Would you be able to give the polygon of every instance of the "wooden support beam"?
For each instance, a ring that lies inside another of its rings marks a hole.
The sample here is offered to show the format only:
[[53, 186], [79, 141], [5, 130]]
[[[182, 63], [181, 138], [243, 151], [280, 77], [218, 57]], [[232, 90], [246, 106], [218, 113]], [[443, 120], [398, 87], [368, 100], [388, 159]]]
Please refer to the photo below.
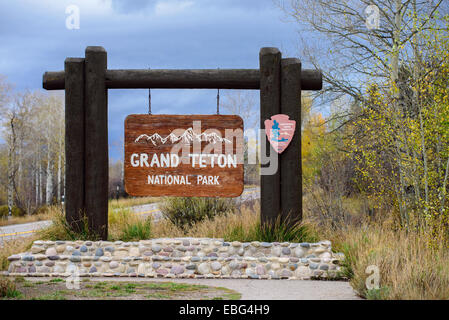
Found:
[[87, 47], [85, 54], [85, 91], [86, 95], [85, 104], [85, 203], [89, 226], [90, 230], [104, 240], [107, 240], [108, 228], [108, 121], [107, 98], [107, 89], [105, 83], [105, 75], [107, 68], [107, 54], [103, 47]]
[[280, 175], [281, 197], [281, 220], [290, 224], [302, 220], [302, 181], [301, 158], [301, 66], [301, 62], [295, 58], [288, 58], [281, 61], [281, 113], [289, 116], [290, 120], [296, 120], [295, 133], [292, 140], [286, 150], [280, 156], [280, 165], [281, 171]]
[[201, 88], [240, 89], [258, 89], [259, 72], [255, 69], [204, 69], [200, 70], [109, 70], [106, 74], [106, 81], [108, 88], [182, 88], [189, 89]]
[[74, 231], [80, 232], [82, 228], [82, 220], [85, 209], [84, 196], [85, 179], [84, 172], [85, 147], [84, 142], [85, 119], [84, 104], [84, 58], [67, 58], [65, 61], [65, 82], [67, 86], [65, 93], [65, 143], [66, 173], [65, 202], [66, 218], [68, 223]]
[[[105, 75], [106, 83], [106, 87], [110, 89], [120, 89], [129, 88], [140, 89], [152, 88], [179, 89], [209, 89], [213, 88], [228, 89], [260, 89], [260, 73], [258, 69], [208, 69], [170, 70], [158, 69], [145, 70], [130, 70], [107, 70]], [[314, 70], [303, 70], [301, 74], [302, 90], [320, 90], [322, 87], [322, 75], [320, 71]], [[64, 77], [64, 71], [57, 72], [46, 72], [43, 77], [43, 87], [48, 90], [57, 90], [65, 88]]]
[[[280, 113], [281, 91], [281, 52], [276, 48], [262, 48], [259, 55], [260, 63], [260, 123], [262, 131], [265, 128], [264, 121], [271, 118], [271, 116]], [[280, 167], [273, 175], [264, 175], [262, 173], [260, 177], [261, 181], [261, 220], [262, 224], [273, 224], [280, 213]], [[278, 156], [265, 135], [266, 150], [267, 154], [275, 155], [278, 161]], [[269, 162], [268, 166], [273, 164]]]

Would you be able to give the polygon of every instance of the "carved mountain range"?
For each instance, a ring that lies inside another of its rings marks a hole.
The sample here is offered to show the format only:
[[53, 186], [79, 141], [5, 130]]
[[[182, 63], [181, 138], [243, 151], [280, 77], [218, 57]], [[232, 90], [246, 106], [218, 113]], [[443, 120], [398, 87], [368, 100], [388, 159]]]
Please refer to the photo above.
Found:
[[221, 136], [214, 132], [208, 134], [206, 133], [196, 134], [192, 128], [188, 128], [183, 134], [178, 136], [172, 133], [164, 138], [156, 132], [150, 136], [146, 134], [142, 134], [137, 138], [135, 140], [136, 143], [145, 138], [147, 142], [151, 142], [154, 145], [161, 144], [165, 144], [168, 140], [170, 143], [181, 142], [190, 144], [194, 141], [202, 142], [200, 141], [206, 141], [213, 144], [218, 143], [233, 143], [229, 140], [221, 137]]

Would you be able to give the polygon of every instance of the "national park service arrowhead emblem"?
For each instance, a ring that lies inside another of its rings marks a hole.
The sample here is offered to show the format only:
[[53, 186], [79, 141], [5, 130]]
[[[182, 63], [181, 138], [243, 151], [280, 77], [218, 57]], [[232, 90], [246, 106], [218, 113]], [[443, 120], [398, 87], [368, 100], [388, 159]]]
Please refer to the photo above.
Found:
[[296, 122], [293, 120], [289, 120], [289, 116], [284, 114], [278, 114], [271, 117], [271, 120], [264, 120], [266, 134], [269, 141], [275, 151], [280, 154], [287, 148], [291, 141], [293, 137], [295, 132]]

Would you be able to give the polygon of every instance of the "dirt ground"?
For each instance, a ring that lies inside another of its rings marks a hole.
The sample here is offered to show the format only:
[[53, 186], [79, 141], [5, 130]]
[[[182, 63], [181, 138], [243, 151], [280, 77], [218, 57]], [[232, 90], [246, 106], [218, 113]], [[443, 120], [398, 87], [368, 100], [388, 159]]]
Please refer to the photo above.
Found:
[[240, 294], [227, 288], [169, 282], [136, 282], [114, 281], [91, 281], [87, 278], [83, 279], [79, 282], [79, 290], [73, 289], [68, 289], [65, 279], [57, 278], [45, 281], [33, 280], [27, 280], [23, 278], [17, 278], [14, 280], [16, 287], [16, 293], [6, 299], [23, 300], [236, 300], [241, 298]]

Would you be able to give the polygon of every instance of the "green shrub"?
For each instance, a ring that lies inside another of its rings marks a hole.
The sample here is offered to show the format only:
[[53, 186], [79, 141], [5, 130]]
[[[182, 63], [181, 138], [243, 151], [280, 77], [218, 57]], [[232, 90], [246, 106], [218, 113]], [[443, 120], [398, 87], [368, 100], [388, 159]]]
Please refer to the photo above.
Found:
[[0, 218], [6, 218], [8, 215], [8, 207], [7, 205], [3, 205], [1, 206], [0, 207]]
[[[23, 216], [27, 213], [22, 209], [18, 207], [14, 206], [12, 208], [12, 216], [16, 217]], [[9, 210], [8, 209], [8, 205], [4, 205], [0, 206], [0, 218], [4, 218], [8, 217]]]
[[142, 221], [142, 220], [131, 223], [125, 224], [124, 228], [123, 226], [121, 241], [136, 241], [149, 239], [151, 235], [151, 219], [146, 219], [148, 220]]
[[14, 282], [4, 277], [0, 277], [0, 298], [16, 298], [20, 296], [21, 294], [20, 292], [16, 290], [16, 286]]
[[51, 209], [51, 207], [46, 205], [43, 205], [39, 207], [32, 213], [38, 215], [43, 214], [47, 214]]
[[217, 216], [225, 215], [235, 209], [235, 204], [232, 199], [210, 198], [188, 197], [183, 197], [179, 198], [167, 198], [161, 208], [161, 210], [164, 216], [176, 226], [184, 230], [188, 227], [192, 226], [196, 223], [204, 220], [205, 219], [212, 219]]

